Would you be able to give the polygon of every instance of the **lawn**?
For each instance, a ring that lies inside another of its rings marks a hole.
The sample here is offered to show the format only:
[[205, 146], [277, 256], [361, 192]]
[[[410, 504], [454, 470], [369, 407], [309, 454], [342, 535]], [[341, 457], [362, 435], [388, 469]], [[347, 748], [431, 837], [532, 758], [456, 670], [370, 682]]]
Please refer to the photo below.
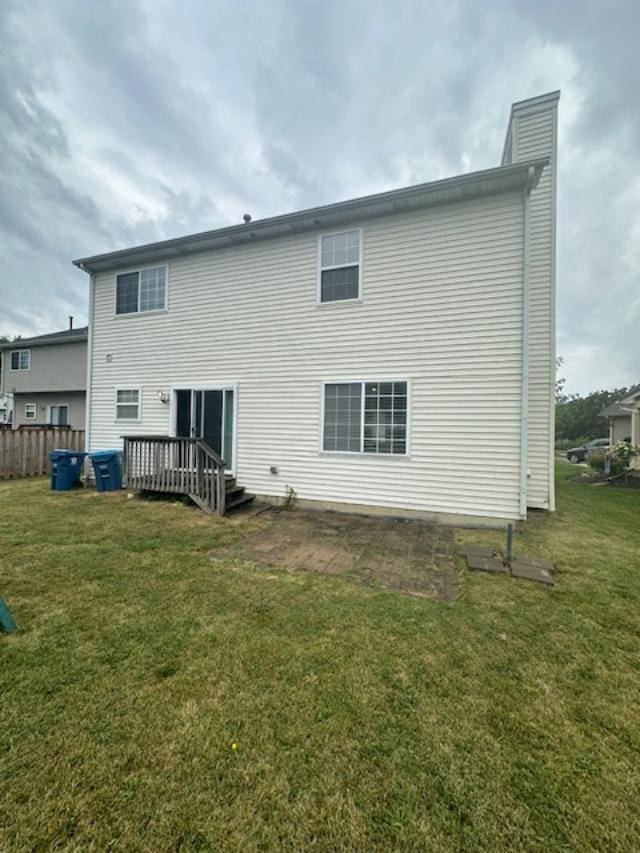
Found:
[[[559, 465], [559, 511], [552, 517], [537, 515], [516, 540], [516, 551], [552, 558], [559, 570], [555, 590], [509, 578], [464, 573], [455, 601], [434, 601], [358, 586], [339, 578], [257, 567], [228, 558], [210, 560], [243, 535], [243, 525], [214, 519], [181, 504], [127, 500], [126, 494], [50, 493], [44, 480], [0, 483], [0, 593], [10, 604], [20, 631], [0, 637], [0, 844], [1, 850], [303, 850], [628, 851], [640, 849], [640, 491], [570, 484], [575, 468]], [[457, 542], [503, 543], [498, 533], [457, 533]]]

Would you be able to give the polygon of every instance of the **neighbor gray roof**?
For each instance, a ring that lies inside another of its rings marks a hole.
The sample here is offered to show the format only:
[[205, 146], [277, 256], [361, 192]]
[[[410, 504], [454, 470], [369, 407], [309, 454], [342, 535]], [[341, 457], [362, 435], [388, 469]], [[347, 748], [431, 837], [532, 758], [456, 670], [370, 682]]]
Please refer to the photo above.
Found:
[[625, 401], [632, 401], [636, 397], [640, 395], [640, 384], [631, 387], [625, 395], [604, 409], [600, 414], [607, 417], [616, 417], [629, 416], [632, 410], [631, 406], [634, 405], [630, 402], [630, 405], [625, 405]]
[[601, 416], [612, 417], [631, 416], [631, 409], [622, 405], [620, 402], [615, 402], [601, 411]]
[[636, 397], [640, 395], [640, 384], [637, 384], [629, 389], [625, 397], [621, 399], [624, 401], [629, 400]]
[[73, 329], [68, 329], [63, 331], [55, 332], [29, 338], [24, 338], [0, 344], [0, 349], [5, 350], [9, 349], [13, 350], [28, 347], [86, 341], [88, 336], [88, 327], [80, 327]]
[[522, 190], [536, 186], [543, 168], [549, 163], [548, 157], [499, 167], [310, 209], [163, 241], [78, 259], [72, 262], [89, 273], [112, 269], [126, 265], [146, 263], [207, 250], [326, 227], [332, 227], [386, 215], [489, 194]]

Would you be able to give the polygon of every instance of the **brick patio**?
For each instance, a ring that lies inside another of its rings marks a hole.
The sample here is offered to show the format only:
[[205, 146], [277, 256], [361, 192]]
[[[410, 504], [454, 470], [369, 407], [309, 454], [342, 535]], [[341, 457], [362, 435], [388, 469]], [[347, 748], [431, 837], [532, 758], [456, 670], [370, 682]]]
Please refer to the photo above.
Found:
[[[270, 509], [250, 519], [248, 530], [239, 542], [225, 551], [223, 556], [230, 556], [267, 568], [281, 568], [338, 576], [362, 585], [397, 591], [409, 595], [447, 600], [455, 598], [459, 584], [459, 576], [453, 561], [453, 529], [430, 525], [423, 522], [378, 518], [322, 511]], [[211, 558], [220, 557], [222, 552], [218, 551]]]

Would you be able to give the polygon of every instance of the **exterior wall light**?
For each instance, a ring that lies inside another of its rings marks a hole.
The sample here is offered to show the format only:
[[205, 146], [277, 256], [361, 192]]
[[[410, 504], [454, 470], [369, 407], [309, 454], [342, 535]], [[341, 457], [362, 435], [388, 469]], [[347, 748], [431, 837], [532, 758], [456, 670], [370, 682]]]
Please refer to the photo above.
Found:
[[169, 400], [169, 395], [167, 392], [163, 391], [158, 391], [157, 397], [158, 396], [159, 401], [166, 404]]

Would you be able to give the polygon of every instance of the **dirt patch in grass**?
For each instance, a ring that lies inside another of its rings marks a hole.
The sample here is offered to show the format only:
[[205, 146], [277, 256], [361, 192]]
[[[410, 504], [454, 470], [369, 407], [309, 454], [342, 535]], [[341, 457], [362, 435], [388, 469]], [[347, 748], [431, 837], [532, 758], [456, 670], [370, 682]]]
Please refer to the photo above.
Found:
[[387, 589], [415, 596], [451, 600], [457, 595], [459, 579], [452, 557], [453, 530], [414, 521], [374, 518], [330, 512], [270, 510], [255, 518], [250, 529], [237, 544], [223, 551], [219, 549], [212, 554], [212, 560], [230, 557], [270, 568], [276, 567], [339, 576], [362, 585]]

